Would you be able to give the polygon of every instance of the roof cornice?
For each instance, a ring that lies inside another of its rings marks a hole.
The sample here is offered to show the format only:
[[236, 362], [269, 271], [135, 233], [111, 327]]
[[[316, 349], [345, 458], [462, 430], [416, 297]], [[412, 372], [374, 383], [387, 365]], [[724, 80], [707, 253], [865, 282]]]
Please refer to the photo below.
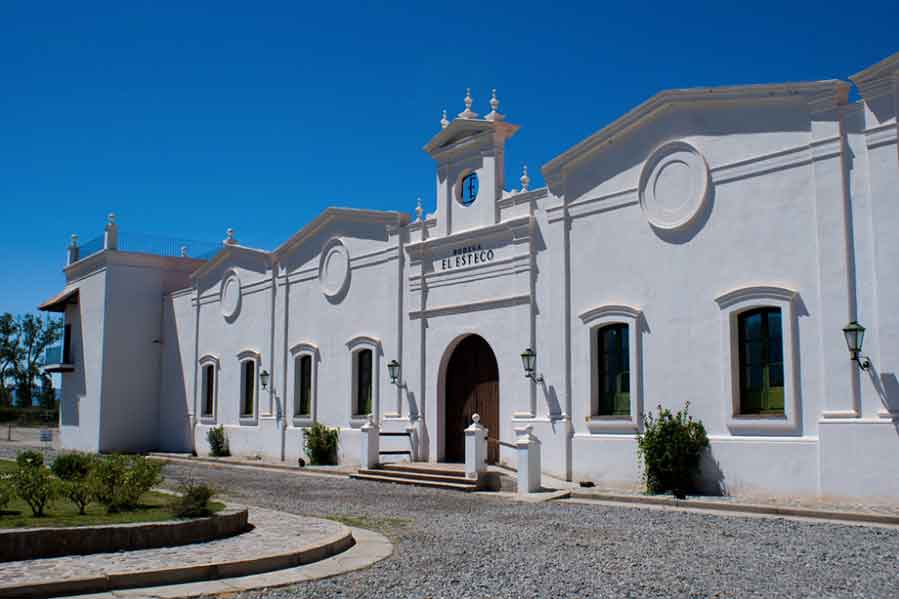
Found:
[[899, 51], [873, 65], [849, 77], [856, 86], [863, 97], [871, 98], [890, 93], [895, 93], [895, 85], [899, 77]]
[[262, 250], [234, 244], [225, 243], [220, 251], [214, 255], [211, 259], [201, 266], [191, 274], [191, 280], [197, 280], [224, 262], [229, 257], [233, 254], [239, 254], [241, 253], [261, 257], [271, 266], [272, 260], [272, 253]]
[[444, 129], [437, 133], [422, 149], [437, 161], [441, 160], [470, 148], [472, 144], [486, 146], [497, 144], [502, 144], [519, 130], [520, 126], [503, 121], [492, 121], [477, 119], [457, 118]]
[[364, 209], [329, 207], [272, 252], [275, 260], [307, 240], [329, 223], [336, 220], [346, 220], [388, 225], [406, 225], [410, 219], [410, 215], [406, 213], [397, 211], [385, 211]]
[[824, 80], [826, 81], [697, 88], [666, 90], [657, 94], [550, 161], [540, 169], [545, 179], [551, 186], [560, 181], [562, 169], [591, 155], [616, 137], [628, 132], [673, 106], [700, 103], [731, 103], [756, 101], [775, 102], [787, 102], [802, 98], [811, 105], [815, 111], [820, 110], [822, 101], [836, 105], [846, 101], [851, 84], [840, 80]]

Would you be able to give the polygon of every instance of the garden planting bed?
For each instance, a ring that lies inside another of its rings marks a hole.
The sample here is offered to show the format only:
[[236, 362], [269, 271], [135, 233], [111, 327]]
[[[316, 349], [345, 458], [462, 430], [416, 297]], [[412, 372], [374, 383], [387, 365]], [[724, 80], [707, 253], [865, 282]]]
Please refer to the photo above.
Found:
[[49, 527], [0, 530], [0, 562], [52, 557], [168, 547], [215, 540], [238, 535], [251, 529], [246, 508], [226, 508], [209, 517], [159, 522], [67, 527]]

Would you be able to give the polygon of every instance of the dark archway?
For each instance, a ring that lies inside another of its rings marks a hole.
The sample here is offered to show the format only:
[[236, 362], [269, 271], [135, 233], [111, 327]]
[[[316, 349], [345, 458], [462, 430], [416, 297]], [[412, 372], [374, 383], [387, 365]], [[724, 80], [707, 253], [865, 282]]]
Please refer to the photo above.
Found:
[[[495, 356], [488, 343], [481, 336], [471, 335], [462, 340], [455, 348], [448, 362], [445, 379], [445, 462], [464, 462], [465, 456], [464, 431], [472, 422], [471, 418], [476, 412], [481, 418], [481, 424], [488, 429], [488, 435], [493, 438], [499, 438], [499, 401], [498, 368]], [[498, 459], [498, 446], [494, 443], [488, 443], [487, 463], [495, 463]]]

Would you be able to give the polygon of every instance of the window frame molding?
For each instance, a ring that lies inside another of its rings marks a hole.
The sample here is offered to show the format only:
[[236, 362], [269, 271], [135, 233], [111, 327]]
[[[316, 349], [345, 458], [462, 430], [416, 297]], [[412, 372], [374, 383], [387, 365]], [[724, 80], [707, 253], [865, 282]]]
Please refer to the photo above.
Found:
[[[199, 408], [200, 420], [202, 423], [217, 424], [218, 408], [218, 403], [221, 363], [218, 357], [212, 354], [205, 354], [199, 359], [198, 364], [200, 371], [200, 404]], [[214, 370], [213, 391], [213, 408], [211, 414], [204, 414], [205, 402], [205, 382], [204, 369], [209, 366], [212, 366]]]
[[[258, 424], [259, 411], [260, 381], [261, 353], [253, 349], [246, 349], [237, 354], [239, 370], [238, 417], [239, 424], [243, 426]], [[249, 361], [254, 361], [254, 384], [253, 413], [244, 415], [243, 410], [244, 399], [243, 394], [245, 386], [243, 377], [244, 363]]]
[[[317, 410], [318, 374], [320, 358], [320, 352], [318, 346], [308, 341], [302, 341], [292, 346], [289, 350], [290, 359], [288, 365], [288, 377], [291, 387], [291, 393], [289, 399], [290, 417], [294, 428], [301, 428], [310, 426], [317, 420]], [[298, 360], [304, 356], [310, 356], [311, 360], [310, 410], [309, 415], [296, 415], [296, 409], [297, 405], [296, 370]]]
[[[589, 374], [590, 378], [585, 420], [589, 433], [623, 433], [632, 434], [642, 429], [643, 406], [642, 371], [642, 337], [644, 330], [644, 317], [641, 309], [622, 304], [608, 304], [595, 307], [578, 315], [586, 329], [590, 357]], [[597, 334], [600, 329], [611, 324], [627, 324], [628, 335], [630, 386], [630, 414], [626, 416], [597, 416], [599, 398], [598, 363], [598, 351]]]
[[[801, 432], [801, 393], [799, 385], [798, 334], [798, 313], [799, 293], [793, 290], [775, 285], [757, 285], [734, 289], [718, 296], [715, 301], [720, 310], [721, 385], [723, 398], [729, 398], [724, 407], [726, 428], [734, 435], [795, 435]], [[739, 316], [747, 311], [765, 307], [781, 309], [784, 382], [784, 415], [768, 414], [741, 414], [739, 334]]]
[[355, 414], [357, 385], [357, 375], [356, 371], [357, 355], [361, 350], [368, 349], [372, 351], [372, 415], [377, 423], [380, 412], [380, 375], [382, 347], [381, 340], [370, 336], [360, 335], [349, 340], [346, 344], [349, 351], [350, 363], [349, 416], [350, 425], [354, 427], [360, 427], [367, 422], [367, 415]]

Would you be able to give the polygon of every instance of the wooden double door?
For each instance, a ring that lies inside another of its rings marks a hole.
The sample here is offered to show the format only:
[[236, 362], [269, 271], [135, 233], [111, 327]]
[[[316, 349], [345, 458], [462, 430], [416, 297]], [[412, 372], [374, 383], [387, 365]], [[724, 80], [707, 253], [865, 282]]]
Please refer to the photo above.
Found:
[[[481, 425], [488, 429], [488, 437], [499, 439], [499, 400], [498, 369], [495, 357], [489, 345], [484, 339], [476, 335], [472, 335], [462, 340], [454, 350], [447, 367], [445, 382], [445, 451], [444, 460], [448, 462], [464, 462], [465, 454], [464, 429], [471, 425], [473, 413], [479, 414]], [[499, 446], [494, 442], [488, 442], [487, 463], [496, 463], [499, 456]]]

